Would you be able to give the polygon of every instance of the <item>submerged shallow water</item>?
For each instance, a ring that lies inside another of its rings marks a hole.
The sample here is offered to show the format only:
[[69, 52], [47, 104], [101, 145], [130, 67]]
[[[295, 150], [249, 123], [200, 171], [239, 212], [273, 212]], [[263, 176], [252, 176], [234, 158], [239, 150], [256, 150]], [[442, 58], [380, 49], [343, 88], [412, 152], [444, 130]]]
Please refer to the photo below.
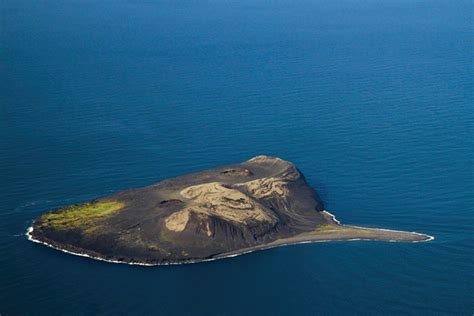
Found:
[[[383, 314], [470, 315], [474, 311], [473, 256], [472, 75], [472, 3], [468, 1], [297, 1], [183, 1], [55, 1], [7, 0], [0, 3], [2, 23], [0, 35], [1, 72], [0, 115], [0, 307], [1, 315], [134, 314], [288, 315], [293, 314]], [[111, 264], [65, 254], [27, 241], [24, 233], [35, 217], [50, 209], [213, 166], [245, 160], [259, 154], [279, 156], [295, 163], [341, 223], [422, 232], [436, 237], [428, 243], [339, 242], [308, 244], [279, 248], [202, 264], [159, 267], [142, 267]]]

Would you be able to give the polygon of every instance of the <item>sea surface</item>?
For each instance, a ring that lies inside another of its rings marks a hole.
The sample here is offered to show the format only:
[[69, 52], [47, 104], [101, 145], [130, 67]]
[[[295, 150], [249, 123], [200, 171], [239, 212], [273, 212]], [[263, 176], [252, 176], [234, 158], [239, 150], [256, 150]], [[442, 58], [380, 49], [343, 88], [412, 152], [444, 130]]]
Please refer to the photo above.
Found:
[[[16, 315], [470, 315], [474, 314], [473, 67], [473, 5], [471, 1], [433, 0], [177, 0], [1, 0], [0, 11], [0, 315]], [[107, 263], [70, 255], [28, 241], [24, 234], [35, 217], [50, 209], [111, 194], [127, 188], [144, 186], [167, 178], [223, 164], [239, 162], [261, 154], [278, 156], [294, 162], [325, 201], [326, 208], [346, 224], [422, 232], [436, 237], [434, 241], [422, 243], [394, 243], [359, 241], [306, 244], [263, 251], [213, 262], [178, 266], [144, 267]]]

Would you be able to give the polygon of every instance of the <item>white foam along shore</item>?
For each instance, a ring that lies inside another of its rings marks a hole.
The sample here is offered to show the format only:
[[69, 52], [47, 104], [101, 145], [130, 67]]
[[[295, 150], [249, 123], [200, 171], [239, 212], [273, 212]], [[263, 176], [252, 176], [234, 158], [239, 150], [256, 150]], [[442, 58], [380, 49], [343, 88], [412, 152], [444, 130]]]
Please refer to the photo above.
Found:
[[[29, 240], [35, 243], [38, 243], [62, 252], [78, 256], [85, 257], [105, 262], [131, 265], [146, 266], [155, 266], [178, 265], [196, 263], [215, 261], [216, 260], [230, 258], [258, 251], [274, 248], [293, 245], [302, 244], [326, 242], [337, 241], [378, 240], [376, 239], [366, 239], [362, 238], [344, 239], [338, 240], [334, 239], [322, 240], [306, 240], [294, 242], [278, 244], [257, 246], [246, 250], [245, 249], [219, 255], [212, 258], [196, 260], [185, 260], [177, 262], [156, 263], [152, 264], [153, 263], [129, 262], [102, 258], [84, 253], [74, 252], [55, 246], [52, 244], [35, 239], [32, 234], [34, 229], [31, 225], [27, 230], [25, 234]], [[342, 225], [348, 227], [352, 227], [366, 229], [370, 229], [395, 232], [408, 233], [405, 231], [377, 228], [371, 228], [347, 225]], [[425, 240], [411, 241], [413, 243], [435, 240], [433, 236], [428, 235], [416, 232], [408, 232], [413, 234], [428, 237]], [[335, 215], [325, 210], [321, 211], [330, 217], [336, 224], [341, 225], [340, 221], [336, 219]], [[389, 240], [389, 242], [401, 242], [398, 240]]]

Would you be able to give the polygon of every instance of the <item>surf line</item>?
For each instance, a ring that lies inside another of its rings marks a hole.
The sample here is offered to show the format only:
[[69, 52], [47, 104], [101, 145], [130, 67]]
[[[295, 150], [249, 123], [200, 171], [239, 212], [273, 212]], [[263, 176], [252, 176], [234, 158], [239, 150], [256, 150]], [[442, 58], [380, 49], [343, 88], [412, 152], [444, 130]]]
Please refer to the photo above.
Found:
[[[90, 255], [85, 253], [75, 252], [58, 247], [54, 245], [34, 238], [32, 233], [34, 229], [31, 225], [27, 230], [25, 234], [28, 240], [36, 243], [41, 244], [56, 250], [73, 255], [89, 258], [100, 261], [111, 263], [125, 264], [130, 265], [145, 266], [149, 267], [154, 266], [178, 265], [196, 263], [207, 262], [234, 257], [258, 251], [287, 246], [301, 244], [315, 243], [337, 241], [333, 239], [323, 240], [308, 240], [284, 244], [263, 246], [263, 247], [257, 249], [245, 250], [239, 251], [225, 255], [216, 255], [215, 257], [211, 258], [196, 260], [185, 260], [178, 262], [150, 263], [130, 262], [108, 259]], [[367, 227], [354, 226], [350, 225], [342, 225], [335, 215], [325, 210], [321, 212], [327, 215], [337, 224], [343, 226], [367, 229]], [[427, 237], [427, 239], [418, 241], [411, 241], [412, 243], [430, 241], [435, 238], [432, 236], [416, 232], [409, 232], [414, 234]], [[372, 229], [387, 231], [407, 233], [405, 231], [394, 230], [379, 228], [369, 228]], [[373, 240], [377, 239], [352, 238], [354, 239], [338, 240], [340, 241]], [[397, 240], [389, 240], [389, 242], [400, 242]]]

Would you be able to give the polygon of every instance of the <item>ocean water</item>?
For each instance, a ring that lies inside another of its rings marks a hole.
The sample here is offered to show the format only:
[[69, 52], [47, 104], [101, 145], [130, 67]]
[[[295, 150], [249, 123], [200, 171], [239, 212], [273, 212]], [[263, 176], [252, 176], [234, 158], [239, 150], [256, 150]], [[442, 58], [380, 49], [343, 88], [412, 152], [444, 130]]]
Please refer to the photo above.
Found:
[[[473, 30], [471, 1], [431, 0], [317, 0], [313, 1], [211, 0], [79, 0], [63, 1], [1, 0], [0, 9], [0, 315], [472, 315], [474, 311], [473, 164], [473, 107], [472, 82]], [[147, 185], [166, 178], [227, 163], [239, 162], [260, 154], [279, 156], [295, 163], [324, 200], [327, 207], [342, 223], [423, 232], [437, 238], [425, 243], [340, 242], [297, 245], [201, 264], [150, 268], [106, 263], [69, 255], [27, 241], [24, 234], [33, 219], [49, 209], [110, 194], [123, 189]]]

